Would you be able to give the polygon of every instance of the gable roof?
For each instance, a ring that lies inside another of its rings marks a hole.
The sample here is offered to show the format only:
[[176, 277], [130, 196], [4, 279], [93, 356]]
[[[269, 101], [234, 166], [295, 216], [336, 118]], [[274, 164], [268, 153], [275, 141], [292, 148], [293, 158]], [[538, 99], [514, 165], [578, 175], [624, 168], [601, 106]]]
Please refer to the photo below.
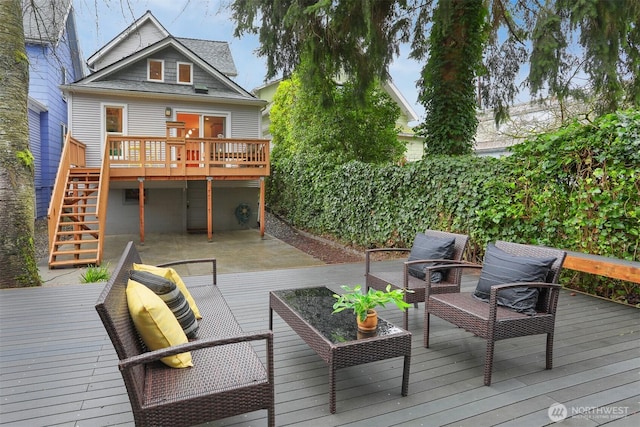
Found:
[[[87, 59], [87, 65], [91, 70], [95, 69], [95, 65], [105, 56], [142, 27], [149, 25], [154, 27], [158, 34], [157, 41], [171, 35], [154, 16], [149, 10], [147, 12], [111, 40]], [[132, 51], [126, 54], [130, 54], [134, 52]]]
[[415, 121], [419, 119], [418, 115], [415, 110], [403, 95], [397, 87], [390, 78], [382, 85], [384, 89], [399, 106], [401, 110], [406, 116], [408, 121]]
[[228, 42], [203, 40], [186, 38], [176, 38], [178, 41], [191, 50], [204, 60], [226, 75], [232, 77], [237, 76], [237, 70], [229, 47]]
[[57, 44], [64, 33], [66, 22], [71, 10], [72, 0], [23, 0], [22, 4], [23, 8], [23, 21], [25, 41], [29, 43], [46, 43]]
[[[96, 71], [131, 55], [141, 49], [172, 36], [149, 10], [143, 15], [87, 59], [87, 65], [91, 70]], [[177, 40], [190, 50], [219, 71], [230, 77], [234, 77], [238, 74], [229, 46], [227, 42], [174, 37]], [[126, 41], [137, 34], [146, 28], [144, 39], [139, 43], [147, 43], [147, 46], [136, 44], [124, 47]], [[106, 63], [103, 63], [109, 55], [119, 49], [119, 54]]]
[[[165, 97], [171, 95], [186, 97], [195, 100], [224, 100], [230, 102], [239, 102], [263, 105], [264, 101], [257, 98], [233, 81], [224, 73], [220, 71], [171, 35], [95, 72], [74, 84], [61, 86], [65, 91], [102, 92], [114, 93], [120, 91], [134, 97], [136, 93], [149, 96], [154, 94], [158, 97]], [[210, 90], [205, 94], [194, 92], [194, 86], [144, 81], [131, 81], [108, 78], [119, 71], [136, 62], [143, 60], [168, 47], [174, 48], [200, 68], [214, 77], [224, 85], [227, 90]]]

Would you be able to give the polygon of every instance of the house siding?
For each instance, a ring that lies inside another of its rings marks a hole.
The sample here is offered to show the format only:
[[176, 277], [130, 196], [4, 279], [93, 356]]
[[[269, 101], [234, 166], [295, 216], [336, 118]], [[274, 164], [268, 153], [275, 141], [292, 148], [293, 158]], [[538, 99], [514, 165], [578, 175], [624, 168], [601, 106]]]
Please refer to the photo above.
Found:
[[67, 103], [63, 98], [59, 85], [63, 82], [62, 73], [64, 68], [66, 75], [66, 81], [72, 81], [80, 77], [75, 75], [75, 68], [72, 59], [72, 51], [69, 44], [69, 22], [65, 31], [54, 51], [50, 44], [37, 44], [29, 43], [25, 46], [30, 65], [29, 86], [29, 96], [38, 101], [47, 108], [47, 112], [40, 115], [39, 138], [40, 148], [36, 150], [32, 147], [38, 165], [36, 173], [41, 179], [36, 190], [36, 218], [46, 216], [62, 150], [63, 140], [62, 129], [67, 123]]
[[34, 183], [36, 195], [35, 206], [36, 210], [35, 214], [36, 218], [42, 215], [43, 210], [46, 213], [47, 206], [45, 204], [46, 197], [42, 193], [42, 165], [40, 124], [41, 114], [39, 110], [28, 109], [29, 143], [30, 149], [34, 157]]
[[105, 54], [97, 61], [92, 64], [95, 71], [103, 68], [113, 63], [165, 38], [166, 36], [162, 31], [150, 22], [146, 22], [136, 30], [130, 33], [128, 37], [116, 44], [114, 48]]
[[164, 114], [165, 108], [170, 106], [174, 111], [194, 111], [229, 114], [229, 127], [232, 138], [258, 138], [260, 134], [259, 123], [260, 109], [256, 107], [236, 105], [226, 105], [218, 103], [176, 102], [151, 99], [117, 97], [118, 96], [99, 96], [83, 94], [73, 94], [71, 106], [73, 120], [71, 132], [75, 138], [87, 145], [86, 160], [88, 167], [100, 167], [102, 159], [102, 145], [105, 139], [102, 133], [101, 112], [101, 104], [127, 104], [127, 130], [128, 135], [162, 136], [166, 135], [165, 124], [167, 119]]
[[[149, 20], [132, 32], [122, 34], [123, 40], [114, 39], [90, 66], [96, 71], [112, 64], [92, 78], [68, 86], [69, 108], [72, 119], [70, 126], [71, 134], [86, 146], [86, 166], [95, 168], [100, 167], [103, 159], [105, 136], [103, 109], [107, 104], [126, 107], [124, 135], [165, 137], [166, 133], [166, 120], [175, 120], [179, 112], [226, 117], [226, 137], [252, 139], [261, 137], [261, 110], [263, 105], [238, 87], [223, 74], [219, 74], [200, 62], [209, 58], [213, 67], [220, 58], [225, 69], [235, 69], [230, 57], [219, 58], [220, 53], [227, 54], [219, 45], [209, 57], [192, 55], [170, 40], [154, 53], [140, 57], [132, 54], [166, 39], [164, 30]], [[207, 230], [206, 181], [175, 177], [163, 181], [156, 177], [145, 181], [144, 228], [145, 233], [183, 232], [190, 228]], [[257, 227], [260, 191], [260, 180], [213, 180], [213, 228], [217, 230], [231, 230]], [[140, 207], [138, 201], [124, 200], [125, 189], [138, 189], [140, 184], [134, 178], [126, 178], [130, 181], [112, 180], [109, 188], [105, 234], [136, 234], [140, 232]], [[177, 62], [193, 64], [193, 84], [185, 85], [177, 83]], [[148, 59], [163, 60], [163, 82], [153, 82], [148, 80]], [[248, 204], [251, 210], [251, 217], [246, 224], [241, 224], [235, 214], [239, 204]], [[193, 85], [207, 86], [209, 94], [196, 94]], [[190, 40], [187, 45], [205, 48], [194, 40]], [[167, 108], [171, 109], [170, 118], [164, 114]], [[111, 92], [104, 88], [114, 88]]]
[[155, 53], [113, 74], [110, 79], [114, 80], [137, 81], [147, 81], [147, 59], [164, 60], [164, 78], [163, 82], [166, 84], [177, 84], [177, 62], [193, 63], [193, 82], [199, 85], [203, 85], [212, 90], [233, 92], [228, 87], [205, 71], [175, 49], [171, 47]]

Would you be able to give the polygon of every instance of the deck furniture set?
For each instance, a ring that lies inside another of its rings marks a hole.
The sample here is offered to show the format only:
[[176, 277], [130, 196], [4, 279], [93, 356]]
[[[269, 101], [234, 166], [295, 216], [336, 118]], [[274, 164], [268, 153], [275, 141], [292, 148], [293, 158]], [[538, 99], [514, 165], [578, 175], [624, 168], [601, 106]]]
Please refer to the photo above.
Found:
[[[129, 397], [136, 425], [145, 426], [189, 426], [257, 410], [267, 409], [269, 427], [275, 427], [274, 391], [273, 338], [272, 331], [243, 332], [228, 306], [217, 285], [215, 259], [207, 259], [180, 261], [164, 264], [160, 267], [168, 267], [187, 263], [212, 262], [212, 276], [209, 284], [189, 287], [190, 294], [196, 302], [202, 318], [197, 331], [197, 339], [178, 345], [159, 350], [149, 351], [139, 335], [130, 315], [127, 300], [126, 290], [133, 265], [143, 263], [133, 243], [129, 242], [109, 281], [98, 300], [96, 308], [118, 355], [120, 369]], [[171, 368], [163, 364], [159, 359], [190, 351], [193, 365], [187, 368]], [[254, 342], [263, 342], [266, 354], [264, 362], [252, 346]], [[189, 278], [185, 278], [185, 283], [189, 286]]]
[[401, 396], [407, 396], [408, 390], [411, 349], [411, 333], [396, 326], [383, 319], [379, 319], [377, 333], [370, 335], [358, 332], [353, 314], [346, 312], [332, 314], [332, 307], [336, 299], [332, 296], [335, 292], [325, 287], [270, 291], [270, 308], [269, 329], [273, 328], [273, 315], [274, 311], [329, 365], [329, 404], [331, 414], [336, 412], [336, 369], [397, 357], [404, 357], [402, 387]]
[[[163, 267], [193, 262], [212, 262], [213, 273], [210, 285], [188, 287], [202, 314], [196, 340], [159, 350], [148, 351], [138, 333], [127, 308], [127, 285], [133, 264], [142, 262], [135, 248], [130, 242], [96, 306], [118, 355], [120, 368], [127, 390], [137, 425], [191, 425], [266, 408], [270, 427], [275, 425], [273, 355], [273, 311], [277, 313], [329, 366], [329, 406], [331, 414], [336, 412], [336, 371], [341, 368], [397, 357], [404, 357], [401, 395], [407, 396], [411, 354], [411, 333], [407, 331], [408, 317], [404, 318], [404, 330], [381, 318], [375, 335], [362, 335], [357, 330], [355, 320], [349, 312], [331, 314], [335, 292], [326, 287], [280, 290], [269, 293], [269, 331], [244, 333], [233, 316], [216, 285], [216, 267], [214, 259], [171, 262]], [[484, 375], [484, 385], [490, 385], [495, 341], [514, 337], [538, 334], [547, 334], [546, 368], [551, 370], [555, 316], [560, 287], [557, 282], [566, 253], [560, 250], [505, 242], [489, 244], [483, 265], [462, 261], [468, 236], [428, 230], [415, 241], [409, 257], [404, 263], [404, 272], [376, 271], [371, 255], [379, 250], [367, 250], [365, 270], [367, 287], [377, 288], [382, 284], [415, 291], [405, 294], [407, 303], [425, 302], [424, 345], [429, 348], [430, 315], [434, 315], [487, 340]], [[480, 270], [480, 280], [475, 293], [459, 292], [462, 269]], [[188, 351], [193, 355], [193, 366], [182, 369], [166, 367], [159, 359]], [[261, 360], [251, 341], [265, 341], [266, 352]], [[431, 252], [439, 255], [427, 258], [416, 257]]]

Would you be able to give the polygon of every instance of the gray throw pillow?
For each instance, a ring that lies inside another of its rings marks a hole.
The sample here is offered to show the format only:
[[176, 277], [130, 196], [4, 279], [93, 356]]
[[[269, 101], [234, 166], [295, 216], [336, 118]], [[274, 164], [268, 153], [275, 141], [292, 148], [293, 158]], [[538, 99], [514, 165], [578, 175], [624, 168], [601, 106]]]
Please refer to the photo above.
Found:
[[[494, 285], [521, 282], [545, 282], [550, 269], [556, 258], [539, 258], [513, 255], [499, 249], [492, 243], [487, 246], [479, 281], [473, 295], [477, 299], [488, 302], [490, 298], [490, 288]], [[529, 315], [534, 315], [538, 299], [539, 288], [523, 286], [521, 287], [507, 289], [499, 292], [497, 298], [498, 304]]]
[[176, 317], [187, 338], [195, 338], [199, 326], [194, 314], [185, 297], [175, 283], [168, 279], [148, 272], [135, 270], [130, 270], [129, 275], [131, 279], [145, 286], [151, 290], [163, 300]]
[[[424, 233], [418, 233], [415, 237], [408, 261], [418, 260], [439, 259], [452, 259], [455, 251], [455, 238], [439, 238], [425, 235]], [[425, 279], [425, 268], [431, 266], [438, 264], [434, 262], [429, 263], [421, 263], [410, 265], [408, 271], [410, 275], [423, 280]], [[436, 270], [431, 272], [431, 283], [437, 283], [443, 280], [446, 272]]]

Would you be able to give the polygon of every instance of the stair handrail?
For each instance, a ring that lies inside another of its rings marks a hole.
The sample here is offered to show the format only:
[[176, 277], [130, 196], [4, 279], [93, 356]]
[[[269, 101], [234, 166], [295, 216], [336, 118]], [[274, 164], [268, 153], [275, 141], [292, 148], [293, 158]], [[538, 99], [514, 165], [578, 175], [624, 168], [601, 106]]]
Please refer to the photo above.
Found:
[[49, 255], [52, 254], [55, 241], [55, 233], [58, 228], [63, 204], [67, 180], [71, 167], [84, 167], [86, 162], [86, 145], [72, 137], [69, 131], [66, 135], [53, 189], [49, 208], [47, 214]]
[[105, 147], [103, 157], [101, 164], [96, 210], [96, 215], [98, 222], [98, 229], [99, 236], [98, 241], [97, 264], [101, 264], [103, 251], [103, 244], [104, 240], [103, 235], [106, 225], [107, 209], [110, 178], [110, 165], [109, 142], [109, 135], [105, 133], [105, 143], [103, 146]]

